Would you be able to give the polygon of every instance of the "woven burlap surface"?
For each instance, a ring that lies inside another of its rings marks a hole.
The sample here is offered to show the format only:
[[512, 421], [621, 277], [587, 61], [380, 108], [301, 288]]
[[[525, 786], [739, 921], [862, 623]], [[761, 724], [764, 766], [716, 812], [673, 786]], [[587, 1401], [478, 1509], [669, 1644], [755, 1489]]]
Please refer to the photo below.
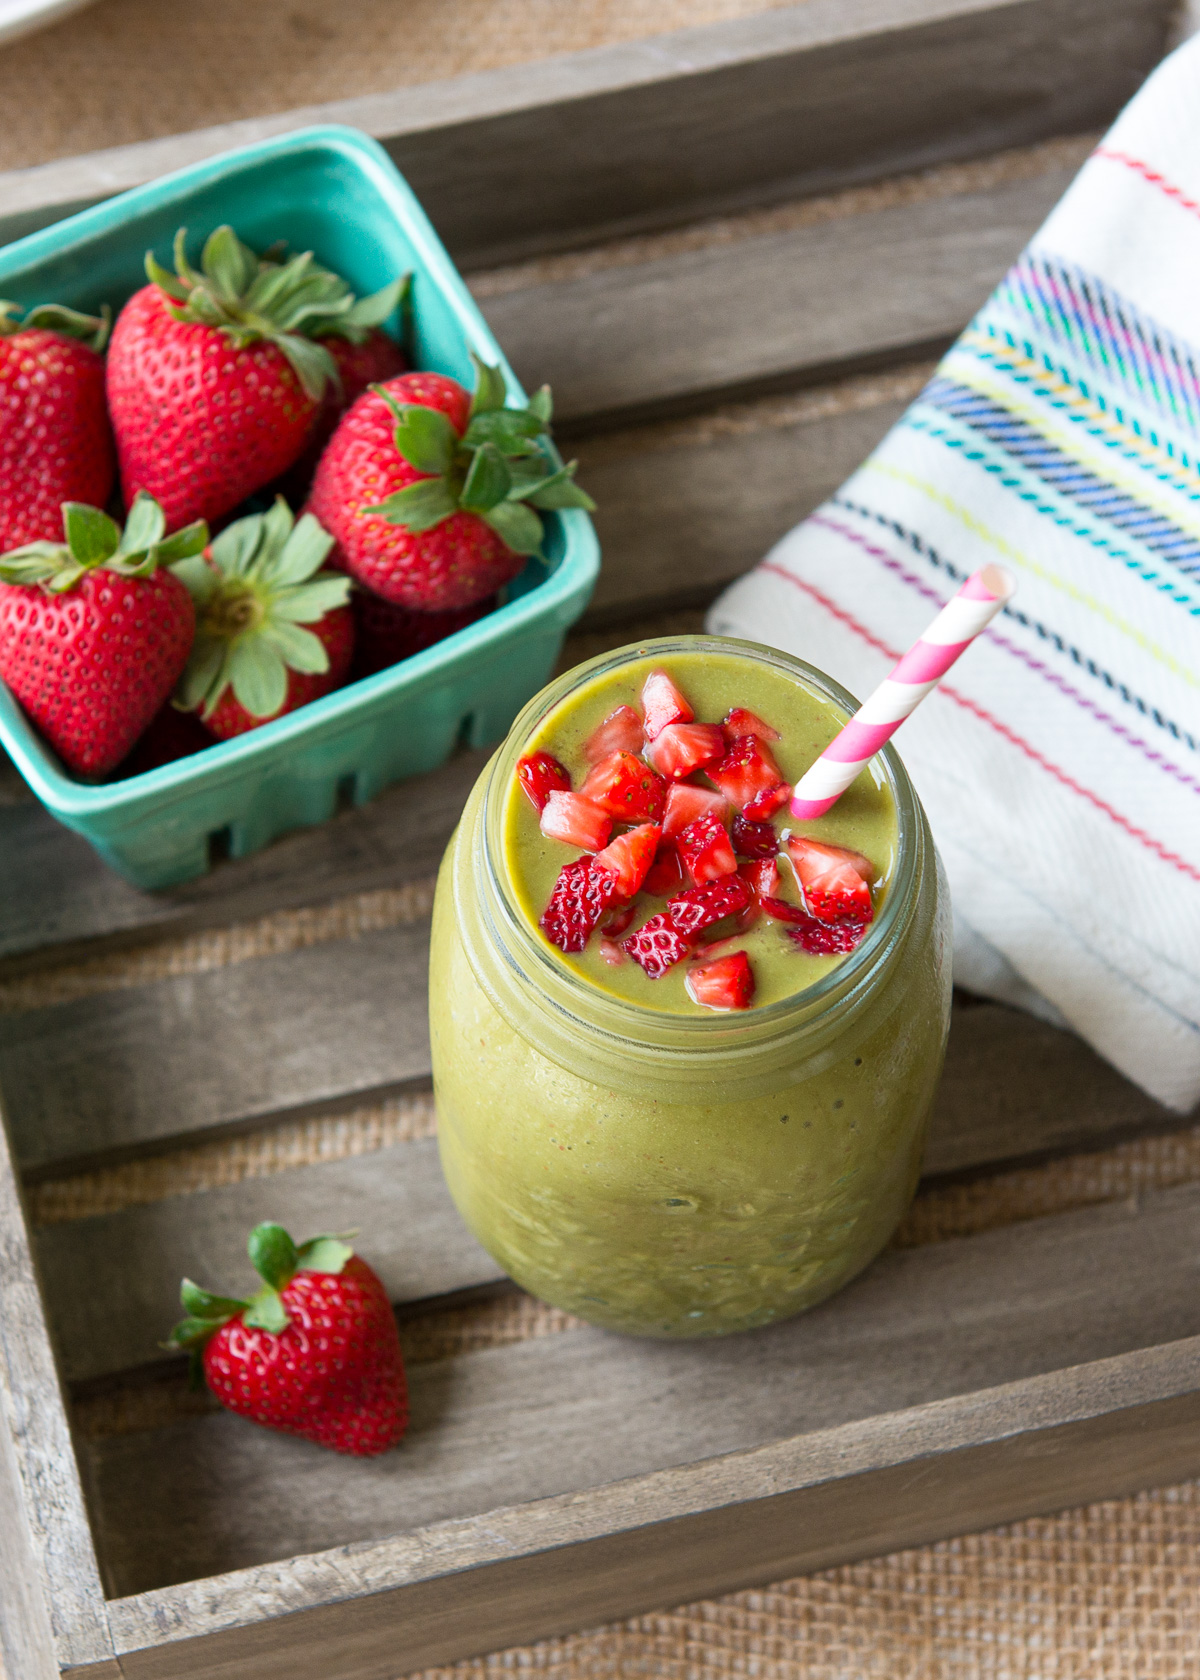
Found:
[[[645, 1676], [690, 1680], [709, 1675], [778, 1680], [1191, 1680], [1200, 1673], [1200, 1484], [1188, 1484], [915, 1550], [430, 1672], [426, 1680], [532, 1670], [566, 1680]], [[770, 9], [763, 0], [485, 0], [302, 0], [255, 6], [236, 0], [200, 0], [170, 8], [155, 0], [100, 0], [79, 16], [0, 51], [0, 167], [10, 167], [241, 117], [473, 71]], [[39, 1223], [71, 1219], [369, 1151], [434, 1129], [432, 1101], [418, 1096], [300, 1122], [37, 1186], [31, 1208]], [[11, 1012], [367, 933], [424, 914], [432, 885], [426, 881], [149, 947], [0, 985], [0, 1011]], [[913, 1246], [1200, 1178], [1200, 1127], [1086, 1156], [922, 1193], [895, 1240]], [[518, 1294], [405, 1324], [408, 1359], [436, 1359], [569, 1328], [571, 1319]], [[94, 1398], [77, 1410], [84, 1434], [144, 1429], [203, 1401], [170, 1382]], [[797, 401], [814, 412], [874, 399], [862, 380], [828, 396], [815, 393], [684, 423], [719, 430], [787, 423]], [[675, 619], [626, 628], [616, 641], [696, 623]], [[569, 657], [585, 658], [615, 638], [574, 638]], [[672, 447], [666, 429], [640, 445]], [[886, 376], [907, 387], [924, 372]], [[616, 249], [601, 261], [631, 260]]]

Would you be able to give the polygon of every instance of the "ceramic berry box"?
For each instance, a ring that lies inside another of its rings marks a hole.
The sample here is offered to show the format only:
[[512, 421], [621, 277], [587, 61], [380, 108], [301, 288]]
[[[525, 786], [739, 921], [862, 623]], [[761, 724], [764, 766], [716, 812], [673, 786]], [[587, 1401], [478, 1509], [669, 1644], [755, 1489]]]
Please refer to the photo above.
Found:
[[[29, 724], [7, 690], [0, 685], [0, 740], [38, 798], [60, 821], [85, 836], [107, 862], [138, 887], [162, 888], [206, 872], [215, 849], [236, 857], [255, 851], [289, 829], [323, 821], [345, 803], [363, 804], [390, 783], [437, 767], [462, 739], [478, 747], [502, 737], [519, 708], [548, 678], [566, 629], [586, 606], [598, 569], [598, 546], [587, 514], [572, 510], [546, 516], [546, 565], [531, 560], [497, 611], [426, 650], [245, 735], [152, 771], [100, 786], [73, 780]], [[431, 224], [382, 148], [359, 131], [331, 126], [311, 128], [228, 152], [137, 188], [0, 250], [0, 295], [27, 305], [50, 299], [90, 310], [105, 301], [116, 308], [143, 283], [145, 252], [167, 258], [176, 229], [185, 225], [194, 241], [226, 221], [258, 249], [285, 239], [293, 250], [311, 249], [363, 295], [411, 271], [408, 345], [413, 364], [473, 383], [470, 352], [503, 369], [513, 402], [524, 395]]]

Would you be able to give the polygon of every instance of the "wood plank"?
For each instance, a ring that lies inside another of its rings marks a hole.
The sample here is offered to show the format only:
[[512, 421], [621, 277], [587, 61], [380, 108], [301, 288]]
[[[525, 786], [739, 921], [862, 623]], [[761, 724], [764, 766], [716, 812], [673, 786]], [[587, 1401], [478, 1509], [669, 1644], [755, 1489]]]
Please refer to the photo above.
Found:
[[[1192, 1237], [1200, 1207], [1200, 1187], [1189, 1186], [1144, 1200], [1027, 1222], [967, 1239], [887, 1254], [831, 1303], [776, 1327], [709, 1343], [654, 1343], [579, 1329], [412, 1370], [413, 1423], [400, 1451], [354, 1467], [312, 1445], [254, 1430], [224, 1413], [189, 1419], [160, 1429], [89, 1442], [95, 1529], [110, 1592], [117, 1596], [479, 1514], [529, 1499], [553, 1497], [922, 1405], [1196, 1335], [1200, 1328]], [[977, 1520], [969, 1503], [958, 1513], [956, 1532]]]
[[387, 1680], [399, 1668], [410, 1671], [652, 1610], [911, 1546], [961, 1531], [968, 1508], [980, 1527], [1170, 1482], [1195, 1470], [1200, 1401], [1194, 1388], [1198, 1345], [1193, 1340], [1019, 1382], [960, 1400], [940, 1402], [589, 1491], [491, 1512], [485, 1516], [116, 1601], [110, 1607], [125, 1674], [134, 1680], [302, 1680]]
[[713, 401], [747, 397], [827, 378], [841, 366], [876, 363], [946, 348], [961, 331], [1071, 183], [1077, 164], [978, 191], [848, 215], [825, 223], [722, 241], [659, 259], [597, 269], [578, 278], [548, 279], [481, 300], [483, 312], [519, 376], [529, 388], [551, 383], [559, 427], [691, 410]]
[[403, 1142], [366, 1156], [315, 1165], [117, 1213], [43, 1227], [37, 1235], [39, 1267], [66, 1379], [80, 1381], [164, 1359], [159, 1343], [177, 1317], [179, 1280], [186, 1275], [226, 1293], [252, 1292], [258, 1283], [244, 1256], [247, 1234], [261, 1220], [276, 1219], [301, 1239], [322, 1230], [359, 1230], [362, 1252], [383, 1280], [393, 1302], [402, 1305], [502, 1280], [503, 1270], [473, 1241], [457, 1214], [442, 1180], [435, 1139]]
[[[275, 1218], [299, 1235], [327, 1228], [360, 1230], [365, 1253], [382, 1277], [393, 1301], [403, 1305], [494, 1283], [503, 1272], [466, 1232], [444, 1187], [433, 1139], [400, 1143], [367, 1156], [329, 1162], [142, 1207], [43, 1227], [37, 1234], [37, 1251], [55, 1339], [67, 1378], [79, 1382], [168, 1358], [158, 1344], [176, 1315], [179, 1279], [186, 1275], [232, 1293], [251, 1283], [242, 1255], [247, 1232], [261, 1219]], [[1181, 1123], [1098, 1059], [1081, 1041], [1014, 1011], [991, 1005], [956, 1008], [946, 1076], [936, 1107], [926, 1161], [926, 1177], [966, 1172], [1084, 1148]]]
[[26, 1221], [0, 1115], [0, 1600], [0, 1662], [11, 1680], [57, 1680], [61, 1666], [93, 1664], [97, 1680], [120, 1680], [103, 1608], [98, 1567], [92, 1544], [69, 1428], [33, 1264]]
[[1104, 125], [1129, 98], [1165, 48], [1174, 0], [807, 0], [807, 4], [536, 63], [241, 121], [0, 175], [0, 241], [7, 241], [119, 191], [230, 148], [319, 122], [349, 123], [380, 138], [413, 185], [457, 259], [473, 267], [843, 185]]
[[83, 954], [91, 941], [104, 937], [110, 950], [132, 942], [238, 923], [276, 910], [316, 904], [376, 888], [397, 886], [433, 875], [486, 753], [461, 753], [439, 770], [392, 787], [367, 806], [289, 835], [252, 857], [218, 864], [208, 875], [183, 886], [154, 893], [138, 891], [110, 870], [83, 840], [58, 824], [36, 803], [0, 806], [0, 856], [6, 889], [0, 900], [0, 954], [8, 974]]
[[423, 921], [343, 941], [110, 993], [19, 1016], [0, 1017], [0, 1081], [12, 1119], [14, 1146], [27, 1174], [119, 1157], [176, 1141], [427, 1084], [430, 1070], [426, 1005], [428, 923]]

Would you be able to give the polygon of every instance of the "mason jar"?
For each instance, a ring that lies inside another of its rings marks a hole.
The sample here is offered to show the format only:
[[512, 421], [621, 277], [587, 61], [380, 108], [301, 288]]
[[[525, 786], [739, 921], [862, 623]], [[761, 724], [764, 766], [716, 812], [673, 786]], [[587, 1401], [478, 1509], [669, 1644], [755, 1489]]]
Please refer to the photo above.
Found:
[[842, 687], [801, 660], [753, 643], [693, 636], [659, 639], [605, 655], [560, 677], [530, 702], [474, 787], [441, 866], [434, 907], [430, 977], [430, 1021], [441, 1161], [450, 1193], [472, 1234], [525, 1291], [599, 1326], [635, 1335], [688, 1339], [738, 1332], [790, 1316], [826, 1299], [863, 1269], [887, 1242], [915, 1191], [949, 1023], [948, 897], [926, 819], [898, 755], [887, 745], [869, 768], [890, 792], [897, 818], [896, 848], [883, 905], [859, 946], [811, 985], [771, 1004], [730, 1014], [676, 1015], [610, 993], [568, 968], [519, 908], [503, 845], [503, 804], [525, 744], [562, 700], [631, 659], [709, 649], [769, 663], [845, 719], [857, 705]]

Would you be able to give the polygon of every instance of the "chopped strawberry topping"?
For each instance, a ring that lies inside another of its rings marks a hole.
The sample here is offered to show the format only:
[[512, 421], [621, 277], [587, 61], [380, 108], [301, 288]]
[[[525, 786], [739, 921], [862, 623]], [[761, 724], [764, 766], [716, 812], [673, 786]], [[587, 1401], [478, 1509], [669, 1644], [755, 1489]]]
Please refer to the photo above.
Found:
[[550, 792], [540, 817], [541, 832], [548, 838], [559, 840], [587, 851], [597, 851], [607, 844], [613, 825], [607, 814], [588, 798], [579, 793], [565, 792]]
[[614, 940], [628, 930], [637, 912], [637, 907], [632, 903], [617, 904], [602, 925], [601, 932]]
[[809, 913], [819, 921], [829, 923], [846, 921], [869, 922], [874, 914], [868, 882], [875, 872], [871, 862], [859, 853], [793, 835], [788, 841], [787, 848]]
[[[767, 744], [754, 735], [743, 735], [733, 741], [719, 762], [706, 768], [706, 774], [737, 809], [743, 810], [760, 796], [785, 785], [781, 773]], [[759, 820], [768, 812], [756, 811], [751, 813], [752, 820]]]
[[616, 893], [620, 899], [629, 900], [637, 893], [653, 863], [662, 831], [657, 825], [648, 823], [632, 829], [612, 840], [595, 858], [595, 863], [612, 871], [616, 877], [617, 884]]
[[728, 834], [720, 817], [712, 811], [702, 815], [689, 825], [678, 838], [677, 846], [681, 859], [696, 885], [736, 871], [737, 863]]
[[685, 878], [678, 852], [674, 844], [664, 841], [660, 846], [654, 862], [643, 882], [643, 891], [653, 896], [668, 897], [685, 886]]
[[731, 837], [735, 851], [739, 856], [750, 859], [774, 858], [779, 851], [780, 842], [775, 830], [769, 823], [747, 821], [743, 813], [736, 813], [732, 820]]
[[719, 726], [690, 723], [673, 723], [665, 726], [647, 750], [647, 755], [659, 773], [672, 780], [679, 780], [721, 758], [725, 751], [724, 739]]
[[731, 744], [739, 737], [750, 735], [755, 736], [764, 742], [778, 740], [780, 736], [779, 732], [751, 711], [740, 707], [734, 707], [728, 712], [722, 727], [727, 741]]
[[762, 908], [774, 919], [787, 923], [798, 925], [813, 920], [804, 909], [769, 894], [764, 894], [761, 898]]
[[594, 859], [586, 857], [565, 865], [560, 872], [547, 907], [540, 920], [540, 925], [548, 940], [565, 952], [582, 952], [594, 930], [615, 894], [615, 878], [610, 871], [596, 867]]
[[793, 791], [792, 786], [784, 782], [780, 782], [749, 801], [744, 808], [743, 815], [755, 823], [761, 822], [773, 815], [790, 799]]
[[629, 959], [617, 940], [604, 933], [599, 940], [599, 950], [602, 960], [613, 967], [620, 966]]
[[774, 857], [745, 863], [739, 866], [738, 874], [748, 885], [757, 898], [763, 899], [777, 895], [779, 884], [779, 872]]
[[664, 840], [673, 840], [696, 819], [708, 812], [714, 812], [723, 822], [729, 814], [729, 806], [723, 795], [714, 789], [702, 788], [686, 782], [674, 782], [669, 785], [662, 824]]
[[649, 674], [643, 685], [641, 696], [644, 715], [644, 731], [647, 742], [654, 742], [665, 727], [674, 723], [690, 723], [694, 717], [694, 712], [666, 672], [657, 669]]
[[685, 934], [696, 935], [711, 925], [743, 910], [750, 904], [753, 896], [750, 886], [739, 874], [732, 874], [690, 888], [668, 901], [667, 912], [679, 930]]
[[805, 916], [801, 922], [786, 929], [787, 935], [801, 949], [807, 953], [817, 955], [840, 954], [852, 951], [861, 941], [869, 924], [865, 922], [841, 922], [829, 924]]
[[554, 757], [544, 751], [520, 758], [517, 767], [517, 777], [523, 789], [539, 813], [543, 810], [550, 792], [571, 790], [571, 780], [568, 770]]
[[603, 759], [589, 772], [580, 792], [613, 818], [628, 823], [657, 822], [661, 819], [666, 797], [666, 783], [639, 758], [627, 751], [618, 751]]
[[754, 995], [755, 981], [749, 958], [744, 951], [737, 951], [690, 969], [686, 976], [685, 984], [689, 994], [696, 1003], [720, 1011], [740, 1010], [749, 1007]]
[[640, 756], [644, 745], [644, 733], [641, 719], [633, 708], [627, 705], [621, 705], [603, 721], [584, 744], [584, 754], [589, 764], [595, 764], [617, 752], [626, 752]]
[[687, 955], [691, 947], [689, 939], [676, 927], [668, 913], [658, 913], [650, 918], [642, 927], [623, 941], [622, 948], [637, 961], [651, 980], [659, 978]]

